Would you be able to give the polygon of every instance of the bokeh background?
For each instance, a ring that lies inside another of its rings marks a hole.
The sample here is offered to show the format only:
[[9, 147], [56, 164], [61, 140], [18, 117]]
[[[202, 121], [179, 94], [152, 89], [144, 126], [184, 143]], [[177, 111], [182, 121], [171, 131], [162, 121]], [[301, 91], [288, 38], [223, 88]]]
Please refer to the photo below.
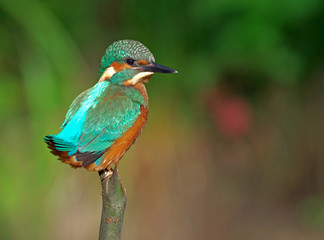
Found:
[[134, 1], [26, 0], [0, 0], [0, 239], [76, 239], [80, 240], [97, 239], [101, 206], [99, 175], [81, 169], [75, 170], [59, 162], [50, 154], [43, 141], [42, 136], [57, 133], [71, 102], [78, 94], [97, 82], [100, 59], [109, 43], [119, 39], [135, 39], [144, 43], [155, 55], [157, 62], [178, 70], [179, 74], [153, 76], [147, 87], [150, 99], [150, 112], [147, 126], [135, 144], [121, 161], [120, 170], [123, 182], [127, 190], [128, 199], [122, 239], [137, 240], [164, 239], [249, 240], [254, 239], [307, 240], [324, 239], [324, 53], [324, 0], [276, 0], [268, 1], [246, 0], [210, 0], [196, 1], [174, 0], [155, 1], [143, 0]]

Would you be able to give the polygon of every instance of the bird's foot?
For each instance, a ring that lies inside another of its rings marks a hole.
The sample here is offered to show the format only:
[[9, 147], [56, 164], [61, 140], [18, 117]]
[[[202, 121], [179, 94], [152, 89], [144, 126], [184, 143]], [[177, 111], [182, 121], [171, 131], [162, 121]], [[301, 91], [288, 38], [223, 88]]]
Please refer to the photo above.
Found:
[[102, 170], [98, 172], [101, 179], [101, 181], [102, 181], [108, 178], [109, 179], [113, 174], [113, 169], [106, 169]]

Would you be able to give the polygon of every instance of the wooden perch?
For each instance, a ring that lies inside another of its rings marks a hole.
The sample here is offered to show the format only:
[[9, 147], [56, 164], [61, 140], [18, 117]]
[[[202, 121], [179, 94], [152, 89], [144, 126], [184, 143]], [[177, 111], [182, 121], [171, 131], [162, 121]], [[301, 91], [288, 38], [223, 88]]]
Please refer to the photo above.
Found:
[[99, 236], [99, 240], [117, 240], [121, 239], [121, 233], [125, 209], [127, 200], [125, 191], [121, 183], [119, 173], [116, 166], [114, 170], [104, 171], [99, 172], [102, 188], [102, 214], [101, 219]]

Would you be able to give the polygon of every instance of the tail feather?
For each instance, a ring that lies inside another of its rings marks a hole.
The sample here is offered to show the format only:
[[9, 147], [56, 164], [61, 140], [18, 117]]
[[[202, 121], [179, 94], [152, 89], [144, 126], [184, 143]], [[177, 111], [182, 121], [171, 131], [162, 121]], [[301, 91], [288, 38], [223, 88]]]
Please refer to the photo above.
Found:
[[77, 146], [72, 142], [67, 141], [61, 138], [57, 137], [57, 135], [49, 135], [44, 138], [44, 139], [47, 144], [51, 144], [52, 145], [59, 151], [66, 151], [71, 152], [70, 156], [71, 155], [75, 154], [74, 151], [76, 152], [76, 150]]
[[77, 152], [77, 146], [75, 146], [75, 144], [66, 141], [60, 138], [59, 138], [55, 135], [49, 135], [45, 137], [44, 138], [44, 139], [50, 150], [53, 155], [58, 156], [58, 159], [65, 163], [69, 164], [73, 167], [81, 167], [83, 163], [76, 161], [74, 154]]

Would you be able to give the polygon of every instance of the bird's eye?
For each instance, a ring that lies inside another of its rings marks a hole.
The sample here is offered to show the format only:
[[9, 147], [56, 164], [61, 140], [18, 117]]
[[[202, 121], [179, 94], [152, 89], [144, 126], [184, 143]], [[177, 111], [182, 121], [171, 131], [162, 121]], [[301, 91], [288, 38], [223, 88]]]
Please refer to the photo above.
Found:
[[134, 64], [135, 60], [130, 58], [126, 60], [127, 64], [132, 65]]

